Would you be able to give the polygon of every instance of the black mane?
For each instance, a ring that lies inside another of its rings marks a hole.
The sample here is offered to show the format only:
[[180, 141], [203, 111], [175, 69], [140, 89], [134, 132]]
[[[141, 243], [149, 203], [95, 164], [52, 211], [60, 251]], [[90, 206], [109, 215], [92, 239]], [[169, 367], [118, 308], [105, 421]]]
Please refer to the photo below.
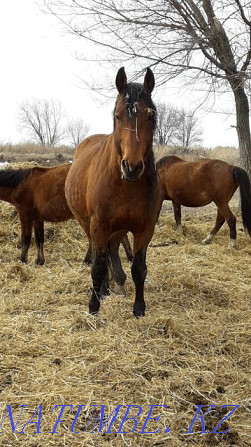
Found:
[[10, 169], [4, 170], [0, 170], [0, 188], [1, 186], [10, 187], [15, 187], [17, 186], [25, 180], [28, 175], [32, 172], [32, 168], [28, 168], [30, 169], [20, 169], [14, 170]]
[[[147, 90], [142, 84], [136, 83], [128, 83], [125, 88], [121, 91], [122, 96], [126, 103], [126, 109], [128, 117], [131, 118], [135, 106], [139, 101], [139, 99], [143, 99], [149, 111], [152, 110], [151, 117], [152, 124], [153, 130], [155, 130], [157, 121], [157, 110], [155, 105], [152, 100], [151, 96]], [[117, 102], [115, 105], [114, 112], [115, 114], [116, 106]]]
[[162, 168], [162, 167], [171, 162], [175, 159], [180, 160], [182, 161], [183, 160], [178, 157], [174, 155], [168, 155], [170, 156], [165, 156], [158, 160], [156, 164], [156, 169]]

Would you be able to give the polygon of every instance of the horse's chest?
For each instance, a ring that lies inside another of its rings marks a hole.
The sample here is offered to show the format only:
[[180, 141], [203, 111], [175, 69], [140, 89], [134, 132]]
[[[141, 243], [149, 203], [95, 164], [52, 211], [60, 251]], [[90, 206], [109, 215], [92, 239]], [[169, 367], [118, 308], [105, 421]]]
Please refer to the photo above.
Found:
[[144, 201], [141, 201], [132, 199], [130, 200], [121, 200], [119, 201], [115, 200], [114, 203], [109, 206], [106, 213], [101, 216], [101, 219], [109, 221], [112, 231], [122, 228], [126, 228], [131, 229], [136, 226], [140, 226], [143, 222], [148, 214], [148, 210], [146, 204], [145, 206]]

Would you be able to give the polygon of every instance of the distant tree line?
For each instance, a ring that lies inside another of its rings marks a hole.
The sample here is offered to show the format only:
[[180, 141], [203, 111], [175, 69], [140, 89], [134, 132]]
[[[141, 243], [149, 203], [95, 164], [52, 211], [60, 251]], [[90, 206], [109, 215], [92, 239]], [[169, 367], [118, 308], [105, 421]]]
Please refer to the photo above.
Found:
[[[73, 147], [77, 147], [80, 142], [84, 139], [90, 127], [80, 118], [70, 119], [65, 120], [60, 101], [52, 100], [39, 100], [35, 99], [31, 101], [25, 101], [20, 104], [20, 109], [19, 118], [21, 126], [26, 130], [34, 141], [44, 146], [54, 146], [61, 142], [63, 139], [67, 139]], [[186, 151], [192, 146], [201, 143], [202, 139], [202, 131], [194, 111], [187, 111], [182, 108], [178, 108], [166, 103], [157, 103], [158, 117], [158, 123], [155, 138], [155, 142], [160, 145], [176, 145], [180, 146]]]
[[190, 147], [201, 144], [202, 140], [202, 130], [194, 110], [186, 110], [183, 108], [179, 108], [167, 103], [157, 103], [158, 123], [155, 138], [156, 143], [160, 145], [176, 145], [182, 147], [184, 151], [188, 151]]
[[42, 100], [34, 99], [31, 101], [23, 101], [19, 107], [19, 118], [20, 126], [27, 131], [31, 138], [36, 142], [44, 146], [54, 146], [61, 142], [64, 139], [68, 140], [69, 144], [75, 147], [84, 139], [90, 127], [80, 118], [66, 119], [62, 110], [62, 106], [61, 102], [53, 99], [49, 100], [43, 99]]

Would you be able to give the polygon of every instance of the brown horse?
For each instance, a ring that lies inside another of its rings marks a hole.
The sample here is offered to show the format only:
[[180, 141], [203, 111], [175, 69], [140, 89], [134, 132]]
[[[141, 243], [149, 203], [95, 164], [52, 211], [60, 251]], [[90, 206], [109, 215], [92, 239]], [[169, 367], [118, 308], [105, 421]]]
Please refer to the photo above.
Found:
[[29, 246], [30, 248], [32, 229], [34, 227], [36, 245], [37, 247], [37, 255], [36, 264], [43, 265], [45, 261], [43, 252], [44, 238], [44, 221], [55, 222], [59, 222], [68, 220], [73, 216], [66, 202], [64, 190], [65, 180], [71, 164], [65, 164], [57, 167], [35, 167], [27, 169], [9, 170], [0, 170], [0, 199], [10, 203], [14, 206], [18, 213], [21, 225], [21, 261], [25, 263], [27, 262]]
[[159, 197], [158, 210], [160, 210], [163, 200], [171, 200], [173, 204], [174, 214], [177, 227], [182, 233], [181, 220], [181, 205], [189, 207], [202, 207], [214, 201], [218, 209], [215, 225], [212, 231], [202, 242], [205, 244], [209, 243], [216, 234], [226, 220], [230, 230], [230, 235], [229, 248], [234, 247], [236, 239], [236, 219], [229, 207], [228, 203], [238, 187], [240, 186], [241, 206], [243, 225], [251, 237], [251, 198], [249, 177], [243, 169], [220, 160], [208, 159], [202, 159], [195, 161], [187, 161], [175, 156], [168, 156], [159, 160], [156, 165], [159, 179]]
[[[44, 222], [62, 222], [74, 217], [73, 216], [67, 204], [64, 191], [65, 181], [70, 168], [70, 164], [63, 165], [51, 168], [41, 167], [35, 167], [28, 169], [6, 170], [0, 170], [0, 200], [6, 201], [14, 205], [18, 213], [21, 224], [21, 261], [27, 263], [28, 252], [31, 241], [32, 227], [34, 227], [36, 246], [37, 244], [37, 257], [36, 264], [43, 265], [45, 261], [43, 249], [44, 243]], [[121, 241], [124, 247], [128, 260], [132, 262], [132, 254], [127, 236], [125, 236]], [[89, 246], [84, 262], [90, 262], [91, 252], [91, 246]]]
[[147, 271], [146, 262], [146, 251], [154, 231], [156, 216], [156, 174], [152, 146], [154, 129], [156, 122], [156, 109], [151, 98], [151, 93], [154, 87], [154, 77], [152, 72], [148, 67], [143, 84], [128, 83], [124, 68], [118, 70], [116, 78], [116, 84], [118, 95], [114, 111], [114, 131], [109, 135], [95, 135], [84, 140], [78, 148], [67, 178], [65, 187], [66, 197], [69, 207], [84, 229], [94, 248], [94, 258], [91, 271], [93, 283], [93, 289], [89, 305], [90, 313], [97, 313], [99, 309], [102, 295], [102, 286], [107, 276], [107, 254], [111, 245], [115, 256], [111, 256], [113, 265], [116, 264], [116, 282], [123, 284], [125, 276], [121, 266], [117, 248], [121, 237], [129, 231], [133, 234], [134, 241], [133, 246], [134, 258], [131, 271], [136, 290], [135, 300], [133, 310], [135, 317], [143, 316], [145, 312], [144, 285]]

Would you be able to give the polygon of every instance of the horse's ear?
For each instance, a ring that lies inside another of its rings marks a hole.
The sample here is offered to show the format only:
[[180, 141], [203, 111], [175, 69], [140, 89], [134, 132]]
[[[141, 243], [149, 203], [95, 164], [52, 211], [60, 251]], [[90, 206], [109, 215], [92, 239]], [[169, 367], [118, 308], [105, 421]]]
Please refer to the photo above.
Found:
[[116, 78], [116, 86], [119, 93], [121, 93], [124, 88], [126, 87], [127, 83], [127, 78], [124, 67], [122, 67], [118, 70]]
[[153, 90], [155, 85], [155, 81], [153, 72], [152, 71], [149, 67], [147, 67], [146, 74], [144, 80], [144, 86], [148, 91], [150, 94]]

